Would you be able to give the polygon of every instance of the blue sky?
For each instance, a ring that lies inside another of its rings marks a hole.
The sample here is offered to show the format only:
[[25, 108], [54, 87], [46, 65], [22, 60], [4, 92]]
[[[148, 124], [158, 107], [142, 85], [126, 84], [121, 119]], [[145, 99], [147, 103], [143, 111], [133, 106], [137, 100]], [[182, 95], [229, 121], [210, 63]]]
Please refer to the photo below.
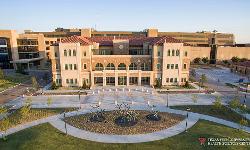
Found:
[[31, 29], [35, 31], [50, 31], [57, 27], [73, 28], [96, 27], [97, 30], [115, 30], [138, 31], [148, 28], [157, 28], [161, 31], [179, 31], [194, 32], [204, 30], [211, 31], [215, 29], [221, 32], [225, 32], [234, 33], [236, 37], [236, 42], [241, 43], [250, 42], [250, 0], [119, 0], [39, 0], [1, 0], [1, 6], [0, 29], [14, 29], [21, 33], [25, 29]]

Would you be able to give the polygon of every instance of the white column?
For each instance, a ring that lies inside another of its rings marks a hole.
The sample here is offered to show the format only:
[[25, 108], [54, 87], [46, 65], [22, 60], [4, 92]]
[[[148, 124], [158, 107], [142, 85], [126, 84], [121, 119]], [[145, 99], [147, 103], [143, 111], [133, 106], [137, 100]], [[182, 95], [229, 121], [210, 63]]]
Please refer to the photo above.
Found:
[[94, 74], [95, 73], [91, 72], [91, 89], [94, 85]]
[[127, 71], [127, 86], [129, 86], [129, 73]]
[[115, 86], [118, 86], [118, 74], [119, 73], [115, 72]]
[[141, 86], [141, 70], [139, 70], [138, 75], [138, 86]]
[[106, 86], [106, 73], [104, 71], [103, 76], [103, 86]]

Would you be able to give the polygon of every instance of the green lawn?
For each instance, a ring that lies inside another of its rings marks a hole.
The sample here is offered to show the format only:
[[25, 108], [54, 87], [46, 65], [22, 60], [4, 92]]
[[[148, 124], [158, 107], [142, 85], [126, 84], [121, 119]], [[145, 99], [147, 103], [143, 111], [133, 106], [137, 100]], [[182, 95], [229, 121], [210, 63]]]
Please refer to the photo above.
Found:
[[121, 149], [130, 150], [152, 150], [150, 149], [159, 150], [166, 150], [170, 149], [177, 150], [190, 149], [194, 150], [205, 149], [209, 150], [216, 149], [233, 149], [242, 150], [248, 148], [245, 146], [206, 146], [201, 146], [198, 140], [199, 137], [212, 138], [228, 137], [235, 138], [245, 138], [250, 137], [250, 134], [227, 127], [206, 121], [201, 120], [191, 128], [188, 132], [184, 132], [180, 134], [173, 137], [158, 141], [136, 144], [107, 144], [89, 141], [76, 138], [70, 136], [66, 136], [62, 133], [53, 127], [48, 123], [36, 126], [16, 133], [8, 136], [8, 141], [3, 142], [1, 139], [0, 144], [0, 149], [3, 150], [58, 150], [56, 149], [65, 150], [73, 150], [77, 149], [86, 150], [97, 150], [102, 149], [109, 150], [113, 149], [117, 150]]
[[[212, 105], [184, 105], [180, 106], [172, 106], [169, 108], [184, 110], [188, 107], [192, 110], [189, 111], [193, 112], [208, 115], [216, 117], [230, 121], [232, 121], [238, 123], [242, 118], [242, 116], [235, 112], [230, 109], [230, 108], [224, 106], [223, 105], [221, 110], [217, 110], [213, 109]], [[250, 120], [248, 120], [248, 126], [250, 126]]]
[[9, 75], [4, 78], [5, 79], [0, 79], [0, 91], [2, 91], [6, 89], [14, 86], [18, 84], [29, 80], [30, 78], [30, 76], [29, 75], [25, 75], [17, 73], [16, 73]]
[[[20, 124], [22, 124], [36, 120], [48, 117], [50, 116], [59, 114], [63, 112], [64, 111], [71, 111], [76, 109], [74, 108], [55, 108], [37, 109], [33, 109], [33, 108], [27, 113], [26, 117], [21, 117], [20, 113], [21, 109], [19, 109], [14, 112], [10, 115], [8, 117], [10, 124], [9, 123], [8, 128], [14, 127]], [[1, 124], [3, 120], [0, 120], [0, 132], [2, 128]]]

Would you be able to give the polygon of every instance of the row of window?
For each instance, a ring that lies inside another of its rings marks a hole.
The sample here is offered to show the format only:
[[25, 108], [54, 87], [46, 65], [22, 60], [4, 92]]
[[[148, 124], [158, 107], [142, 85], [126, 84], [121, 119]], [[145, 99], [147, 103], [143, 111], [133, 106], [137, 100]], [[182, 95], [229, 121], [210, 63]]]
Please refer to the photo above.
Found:
[[76, 50], [72, 50], [71, 49], [67, 50], [64, 50], [64, 54], [65, 58], [67, 56], [76, 56]]
[[[178, 64], [167, 64], [167, 69], [178, 69], [178, 67], [179, 69]], [[183, 69], [187, 69], [187, 64], [183, 64]]]
[[171, 50], [169, 48], [167, 55], [168, 53], [168, 56], [179, 56], [180, 54], [180, 50], [172, 50], [172, 55], [171, 54]]
[[[105, 68], [105, 70], [115, 70], [115, 65], [113, 63], [109, 63]], [[97, 63], [95, 67], [95, 70], [104, 70], [104, 68], [103, 64], [99, 63]], [[134, 63], [131, 63], [129, 66], [129, 70], [138, 70], [138, 66]], [[142, 71], [143, 70], [149, 70], [149, 66], [145, 63], [142, 63], [140, 67]], [[118, 70], [126, 70], [126, 65], [124, 63], [120, 63], [118, 66]]]
[[66, 79], [66, 83], [69, 84], [77, 84], [77, 79]]
[[[166, 78], [166, 83], [177, 83], [178, 81], [178, 79], [176, 78]], [[181, 78], [181, 82], [186, 82], [188, 80], [185, 78]]]
[[77, 65], [75, 64], [65, 64], [65, 70], [77, 70]]

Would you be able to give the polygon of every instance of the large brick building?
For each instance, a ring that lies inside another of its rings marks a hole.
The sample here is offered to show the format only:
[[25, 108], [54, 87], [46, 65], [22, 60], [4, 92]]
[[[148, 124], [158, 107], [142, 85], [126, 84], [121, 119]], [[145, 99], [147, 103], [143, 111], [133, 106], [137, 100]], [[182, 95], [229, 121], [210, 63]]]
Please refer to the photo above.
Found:
[[188, 51], [184, 48], [189, 46], [189, 45], [170, 37], [93, 37], [73, 36], [63, 40], [51, 49], [51, 55], [53, 79], [57, 84], [61, 84], [63, 86], [82, 86], [84, 82], [92, 86], [99, 85], [103, 86], [110, 85], [153, 85], [156, 79], [161, 82], [162, 85], [180, 85], [185, 83], [189, 77], [189, 68], [190, 60], [188, 57]]

